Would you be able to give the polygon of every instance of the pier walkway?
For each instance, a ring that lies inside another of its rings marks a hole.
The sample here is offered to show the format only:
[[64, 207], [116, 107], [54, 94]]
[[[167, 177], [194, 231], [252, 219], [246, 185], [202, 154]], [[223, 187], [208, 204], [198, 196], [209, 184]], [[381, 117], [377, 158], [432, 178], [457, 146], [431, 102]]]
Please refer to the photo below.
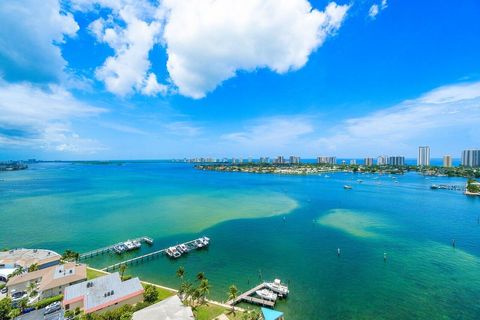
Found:
[[[168, 248], [164, 248], [164, 249], [159, 250], [149, 253], [117, 263], [106, 267], [100, 270], [105, 271], [112, 271], [119, 268], [122, 265], [126, 265], [130, 264], [143, 262], [152, 259], [157, 256], [164, 254]], [[194, 243], [199, 239], [197, 239], [182, 243], [190, 250], [197, 248]]]
[[[81, 254], [80, 255], [78, 261], [83, 260], [102, 254], [112, 251], [114, 247], [121, 243], [117, 243], [112, 245], [105, 247], [97, 249]], [[153, 239], [149, 237], [145, 236], [131, 240], [134, 241], [144, 242], [148, 244], [152, 244], [153, 243]]]
[[227, 301], [226, 304], [229, 305], [234, 305], [239, 303], [243, 301], [259, 305], [266, 306], [273, 308], [275, 305], [275, 301], [272, 301], [259, 298], [255, 297], [251, 297], [251, 295], [255, 293], [257, 291], [266, 288], [266, 283], [264, 282], [249, 290], [243, 293], [236, 298], [232, 300]]

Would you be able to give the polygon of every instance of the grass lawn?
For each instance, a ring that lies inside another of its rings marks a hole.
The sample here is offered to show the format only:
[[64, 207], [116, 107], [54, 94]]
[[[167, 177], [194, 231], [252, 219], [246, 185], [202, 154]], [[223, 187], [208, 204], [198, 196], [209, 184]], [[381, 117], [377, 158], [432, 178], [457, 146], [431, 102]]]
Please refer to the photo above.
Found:
[[[154, 286], [156, 289], [158, 293], [158, 298], [156, 302], [158, 302], [172, 296], [176, 294], [175, 292], [167, 289], [162, 288], [155, 286]], [[143, 284], [144, 288], [146, 284]]]
[[231, 314], [231, 309], [227, 309], [223, 307], [212, 304], [207, 304], [209, 305], [205, 305], [197, 307], [194, 311], [195, 319], [198, 320], [211, 320], [223, 313], [227, 315], [227, 317], [231, 320], [240, 320], [241, 318], [242, 312], [238, 311], [235, 312], [235, 316], [232, 312]]
[[87, 279], [90, 280], [98, 277], [103, 276], [108, 274], [108, 272], [103, 272], [91, 269], [92, 268], [87, 268]]

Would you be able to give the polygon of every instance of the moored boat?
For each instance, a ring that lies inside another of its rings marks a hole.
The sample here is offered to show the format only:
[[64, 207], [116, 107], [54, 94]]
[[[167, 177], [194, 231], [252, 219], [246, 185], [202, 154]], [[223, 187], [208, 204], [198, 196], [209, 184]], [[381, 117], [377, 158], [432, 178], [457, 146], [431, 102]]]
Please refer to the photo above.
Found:
[[273, 291], [266, 289], [260, 289], [262, 290], [257, 290], [255, 293], [260, 297], [266, 300], [268, 300], [275, 301], [277, 298], [277, 293], [276, 295]]
[[282, 284], [280, 279], [276, 279], [272, 282], [266, 282], [265, 285], [268, 288], [274, 292], [275, 292], [281, 295], [282, 296], [287, 296], [289, 293], [288, 285]]
[[177, 247], [170, 247], [165, 251], [169, 257], [174, 258], [178, 258], [182, 255], [181, 254], [176, 248]]
[[348, 190], [352, 189], [352, 186], [348, 185], [344, 185], [344, 189]]
[[202, 240], [198, 239], [197, 238], [194, 242], [194, 244], [195, 244], [197, 248], [203, 248], [204, 246], [204, 242]]

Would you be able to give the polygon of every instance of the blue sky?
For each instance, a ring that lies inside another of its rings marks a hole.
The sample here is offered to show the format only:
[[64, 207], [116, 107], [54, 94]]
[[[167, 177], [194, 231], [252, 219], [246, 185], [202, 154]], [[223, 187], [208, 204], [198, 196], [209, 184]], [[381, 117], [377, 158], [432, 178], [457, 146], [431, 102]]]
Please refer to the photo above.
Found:
[[283, 155], [357, 157], [376, 156], [381, 154], [415, 156], [418, 145], [430, 145], [435, 158], [449, 153], [458, 158], [464, 148], [479, 148], [478, 131], [480, 116], [480, 4], [477, 0], [446, 1], [355, 0], [351, 1], [261, 0], [186, 0], [182, 1], [116, 0], [23, 0], [0, 2], [0, 159], [150, 159], [196, 157], [251, 157]]

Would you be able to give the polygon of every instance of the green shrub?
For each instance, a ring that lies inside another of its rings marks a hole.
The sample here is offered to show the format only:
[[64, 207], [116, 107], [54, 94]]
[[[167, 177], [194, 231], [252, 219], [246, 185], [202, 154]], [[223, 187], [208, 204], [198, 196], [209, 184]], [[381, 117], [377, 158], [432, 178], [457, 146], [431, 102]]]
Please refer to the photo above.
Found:
[[144, 301], [149, 303], [153, 303], [157, 301], [159, 294], [156, 287], [151, 285], [145, 285], [144, 290]]
[[37, 309], [41, 309], [52, 303], [63, 300], [63, 295], [58, 295], [53, 297], [44, 299], [39, 301], [35, 304], [35, 308]]

